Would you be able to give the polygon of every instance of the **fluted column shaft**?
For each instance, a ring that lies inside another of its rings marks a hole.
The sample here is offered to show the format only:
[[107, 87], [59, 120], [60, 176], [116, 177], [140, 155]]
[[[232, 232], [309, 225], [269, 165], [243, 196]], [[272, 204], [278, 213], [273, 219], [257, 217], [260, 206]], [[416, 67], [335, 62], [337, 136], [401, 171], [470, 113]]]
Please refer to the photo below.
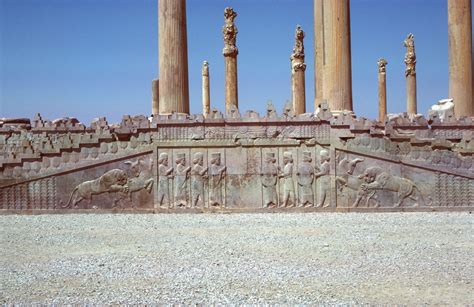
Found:
[[187, 44], [186, 13], [186, 0], [158, 0], [159, 29], [159, 66], [160, 70], [159, 85], [159, 113], [166, 113], [177, 112], [182, 113], [189, 113], [189, 96], [188, 73]]
[[314, 0], [314, 60], [315, 68], [314, 72], [315, 88], [315, 92], [314, 109], [316, 110], [319, 105], [323, 99], [323, 64], [325, 60], [324, 55], [324, 37], [323, 4], [323, 0]]
[[386, 86], [386, 69], [387, 61], [383, 59], [380, 59], [377, 64], [378, 64], [378, 92], [379, 114], [379, 121], [384, 123], [387, 112]]
[[292, 91], [293, 109], [295, 115], [302, 114], [306, 112], [305, 105], [305, 73], [306, 65], [304, 62], [305, 58], [304, 49], [304, 45], [303, 41], [305, 36], [304, 32], [298, 24], [295, 33], [295, 45], [293, 49], [293, 52], [290, 58], [291, 59], [292, 75]]
[[154, 115], [158, 115], [159, 113], [159, 79], [155, 79], [153, 80], [152, 81], [152, 114]]
[[405, 73], [406, 77], [406, 84], [407, 106], [407, 114], [417, 114], [417, 96], [416, 73], [416, 55], [415, 50], [414, 35], [410, 33], [407, 37], [404, 42], [404, 46], [406, 47], [406, 52], [404, 60], [406, 67]]
[[237, 67], [237, 61], [238, 49], [236, 45], [236, 41], [238, 30], [233, 20], [237, 17], [237, 13], [230, 7], [226, 7], [224, 11], [225, 24], [222, 29], [224, 41], [223, 53], [225, 60], [225, 98], [226, 114], [228, 114], [232, 107], [238, 108], [238, 90]]
[[210, 113], [210, 86], [209, 65], [207, 61], [204, 61], [202, 68], [202, 101], [203, 113], [204, 117], [208, 117]]
[[471, 4], [471, 0], [448, 0], [448, 28], [449, 50], [449, 96], [454, 99], [455, 108], [455, 116], [474, 116], [473, 94], [472, 81], [472, 27]]
[[[351, 51], [350, 28], [350, 0], [314, 0], [315, 12], [315, 35], [319, 34], [320, 38], [316, 38], [315, 45], [316, 95], [317, 99], [324, 99], [328, 101], [330, 108], [334, 111], [353, 110], [352, 101]], [[316, 105], [321, 102], [316, 101]]]

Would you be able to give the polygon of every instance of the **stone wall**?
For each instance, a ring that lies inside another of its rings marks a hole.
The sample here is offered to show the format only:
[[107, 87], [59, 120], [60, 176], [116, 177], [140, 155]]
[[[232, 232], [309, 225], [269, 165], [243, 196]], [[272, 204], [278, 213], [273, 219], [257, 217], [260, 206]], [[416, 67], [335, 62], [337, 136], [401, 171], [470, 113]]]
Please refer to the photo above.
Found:
[[72, 117], [47, 122], [38, 115], [32, 120], [24, 119], [0, 120], [0, 212], [73, 212], [86, 210], [171, 212], [236, 211], [322, 211], [471, 210], [474, 206], [474, 124], [471, 118], [441, 120], [433, 114], [430, 119], [406, 114], [389, 115], [384, 123], [355, 117], [352, 112], [332, 114], [324, 105], [315, 112], [295, 116], [286, 111], [280, 117], [270, 104], [264, 117], [250, 110], [241, 117], [237, 109], [226, 118], [215, 109], [205, 120], [201, 115], [170, 114], [149, 119], [143, 116], [125, 116], [119, 125], [109, 125], [104, 118], [96, 119], [88, 128]]

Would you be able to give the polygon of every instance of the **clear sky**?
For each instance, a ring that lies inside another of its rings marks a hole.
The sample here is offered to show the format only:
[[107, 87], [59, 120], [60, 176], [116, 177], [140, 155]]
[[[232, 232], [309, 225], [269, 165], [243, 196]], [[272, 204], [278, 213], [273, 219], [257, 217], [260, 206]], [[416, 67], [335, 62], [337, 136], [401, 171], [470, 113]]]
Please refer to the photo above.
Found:
[[[44, 118], [53, 119], [64, 116], [74, 116], [87, 125], [95, 117], [106, 116], [110, 123], [119, 122], [123, 114], [151, 114], [151, 80], [158, 76], [158, 55], [157, 0], [0, 0], [0, 117], [32, 117], [39, 111]], [[222, 55], [223, 41], [221, 29], [224, 22], [223, 9], [231, 5], [238, 14], [236, 21], [239, 31], [237, 42], [239, 49], [238, 63], [239, 105], [241, 112], [252, 109], [264, 114], [267, 100], [272, 100], [280, 113], [285, 101], [291, 97], [290, 68], [290, 56], [294, 42], [294, 29], [299, 23], [305, 31], [307, 111], [314, 111], [313, 0], [187, 0], [189, 78], [191, 113], [201, 113], [201, 65], [204, 60], [209, 60], [211, 79], [211, 106], [224, 111], [224, 60]], [[388, 113], [402, 112], [406, 109], [403, 40], [411, 31], [415, 36], [417, 58], [418, 112], [426, 114], [429, 106], [448, 95], [448, 69], [447, 0], [351, 0], [351, 11], [353, 103], [357, 116], [377, 118], [377, 60], [381, 57], [388, 59], [387, 79]]]

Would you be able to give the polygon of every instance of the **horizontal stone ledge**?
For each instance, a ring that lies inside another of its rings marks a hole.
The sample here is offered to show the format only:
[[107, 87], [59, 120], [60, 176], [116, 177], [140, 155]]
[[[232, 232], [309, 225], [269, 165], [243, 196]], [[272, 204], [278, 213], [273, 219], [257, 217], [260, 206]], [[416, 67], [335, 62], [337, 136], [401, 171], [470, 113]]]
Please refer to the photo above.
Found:
[[406, 213], [415, 212], [474, 212], [474, 207], [464, 206], [452, 206], [450, 207], [389, 207], [367, 208], [358, 207], [356, 208], [347, 207], [307, 208], [203, 208], [187, 208], [165, 209], [139, 208], [141, 209], [122, 208], [104, 209], [40, 209], [28, 210], [0, 209], [0, 215], [11, 215], [15, 214], [28, 215], [59, 214], [234, 214], [257, 213], [271, 213], [275, 214], [282, 213], [293, 213], [297, 214], [310, 213], [387, 213], [406, 212]]

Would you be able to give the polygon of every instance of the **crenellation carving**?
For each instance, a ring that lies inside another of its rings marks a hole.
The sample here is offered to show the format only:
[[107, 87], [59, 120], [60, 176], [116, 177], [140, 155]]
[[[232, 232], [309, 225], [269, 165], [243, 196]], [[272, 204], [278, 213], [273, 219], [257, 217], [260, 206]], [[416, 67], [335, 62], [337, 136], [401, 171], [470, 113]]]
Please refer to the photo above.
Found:
[[272, 101], [270, 99], [267, 103], [266, 114], [265, 118], [270, 119], [277, 119], [278, 117], [277, 111], [276, 110], [274, 106]]

